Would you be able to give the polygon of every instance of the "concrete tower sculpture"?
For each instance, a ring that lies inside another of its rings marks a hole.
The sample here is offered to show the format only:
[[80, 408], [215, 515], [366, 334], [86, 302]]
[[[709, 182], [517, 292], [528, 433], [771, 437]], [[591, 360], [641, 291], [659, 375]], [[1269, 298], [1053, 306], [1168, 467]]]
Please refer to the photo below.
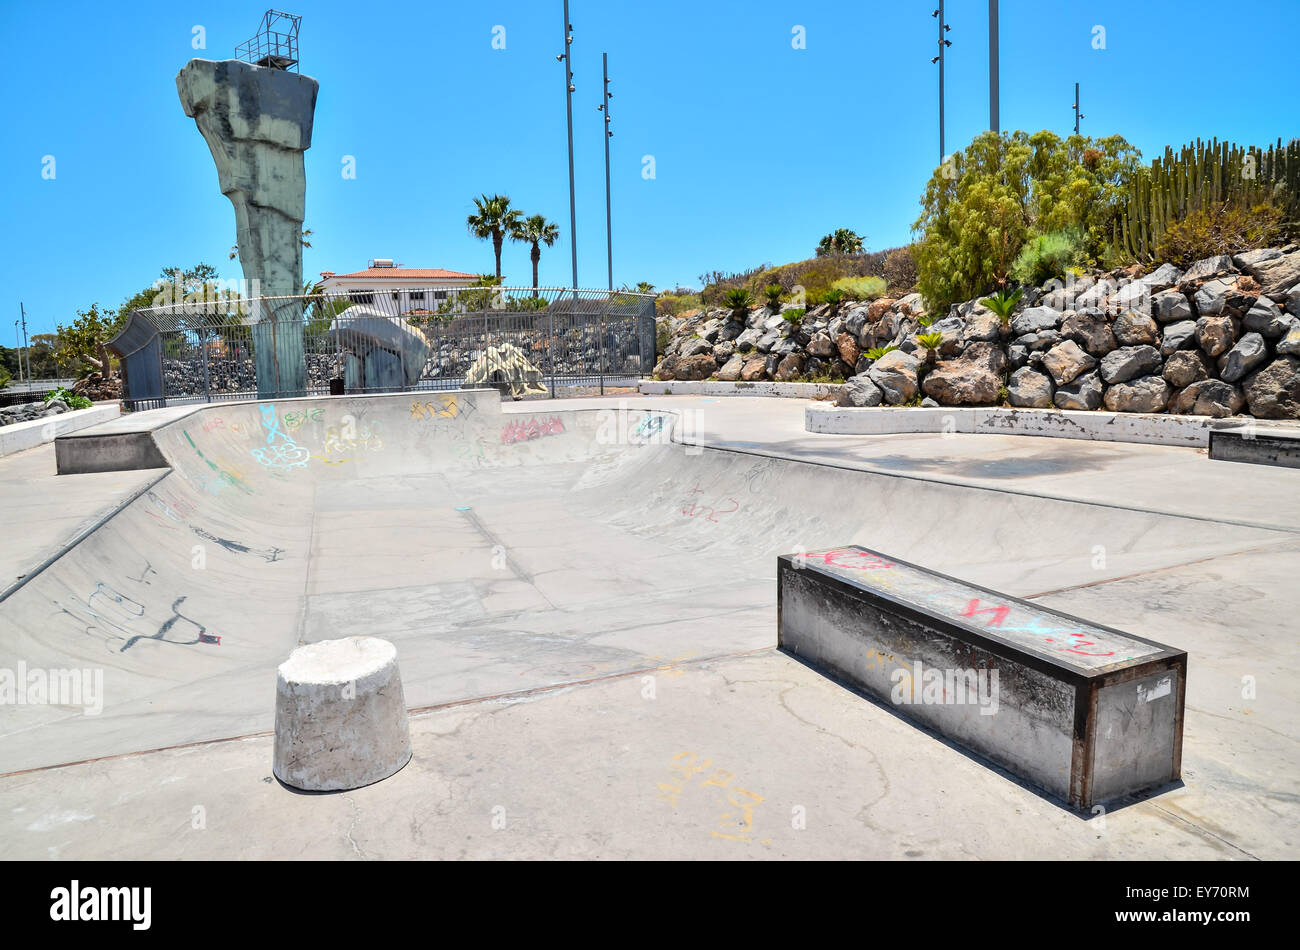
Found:
[[[318, 82], [296, 72], [298, 17], [268, 10], [260, 34], [239, 48], [250, 60], [191, 60], [176, 77], [181, 104], [206, 140], [217, 167], [220, 189], [231, 200], [236, 216], [238, 253], [250, 296], [291, 297], [302, 294], [302, 226], [305, 214], [305, 150], [310, 147]], [[301, 300], [269, 301], [251, 314], [259, 398], [305, 394], [306, 383]], [[278, 31], [287, 20], [288, 33]]]

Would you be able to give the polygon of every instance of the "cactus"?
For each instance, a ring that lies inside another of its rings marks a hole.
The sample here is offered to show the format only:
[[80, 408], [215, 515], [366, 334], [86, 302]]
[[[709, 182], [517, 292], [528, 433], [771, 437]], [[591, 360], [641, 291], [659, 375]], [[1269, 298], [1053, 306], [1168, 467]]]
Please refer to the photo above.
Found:
[[[1207, 144], [1198, 139], [1194, 145], [1185, 146], [1177, 156], [1171, 147], [1130, 182], [1125, 211], [1113, 225], [1113, 252], [1117, 259], [1151, 262], [1156, 245], [1167, 228], [1192, 212], [1226, 205], [1251, 206], [1262, 202], [1280, 207], [1291, 228], [1300, 227], [1300, 138], [1285, 145], [1280, 140], [1266, 151], [1253, 146], [1246, 148], [1216, 139]], [[1248, 159], [1253, 161], [1253, 175], [1247, 175]]]

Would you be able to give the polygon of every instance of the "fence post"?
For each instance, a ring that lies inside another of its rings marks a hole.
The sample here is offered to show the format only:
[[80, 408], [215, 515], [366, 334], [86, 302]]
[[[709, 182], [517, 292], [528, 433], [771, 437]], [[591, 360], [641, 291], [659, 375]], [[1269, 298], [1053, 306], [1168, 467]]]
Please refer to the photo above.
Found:
[[210, 374], [208, 358], [207, 336], [206, 327], [200, 325], [199, 334], [200, 345], [203, 356], [204, 388], [205, 402], [209, 403], [212, 401], [211, 394]]
[[551, 398], [555, 399], [555, 368], [554, 357], [555, 335], [555, 323], [554, 314], [548, 313], [548, 369], [549, 373]]

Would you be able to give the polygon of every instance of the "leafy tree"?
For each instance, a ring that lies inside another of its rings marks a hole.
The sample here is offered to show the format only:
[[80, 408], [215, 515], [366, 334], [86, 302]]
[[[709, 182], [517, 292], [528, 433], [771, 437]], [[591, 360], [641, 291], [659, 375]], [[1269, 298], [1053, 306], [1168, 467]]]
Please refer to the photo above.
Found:
[[[510, 229], [509, 237], [513, 240], [531, 245], [530, 256], [532, 267], [532, 278], [533, 296], [538, 297], [540, 248], [544, 244], [548, 247], [553, 246], [558, 239], [560, 233], [557, 225], [547, 220], [544, 216], [539, 214], [517, 219]], [[497, 242], [497, 277], [500, 278], [500, 246]]]
[[866, 240], [848, 228], [840, 228], [822, 238], [817, 247], [816, 252], [817, 257], [837, 255], [858, 254], [863, 252]]
[[78, 361], [101, 373], [106, 379], [112, 376], [111, 360], [106, 348], [106, 342], [115, 335], [124, 321], [111, 309], [100, 310], [96, 301], [87, 311], [77, 310], [77, 318], [70, 326], [58, 326], [58, 335], [60, 347], [56, 358], [61, 362], [74, 363]]
[[1081, 252], [1089, 262], [1102, 253], [1112, 234], [1112, 224], [1121, 209], [1128, 179], [1137, 172], [1140, 154], [1118, 135], [1095, 140], [1078, 134], [1063, 140], [1052, 132], [1004, 134], [988, 131], [975, 138], [970, 145], [932, 175], [922, 199], [923, 210], [914, 227], [922, 236], [915, 248], [919, 288], [931, 307], [938, 310], [1006, 286], [1010, 270], [1026, 241], [1039, 234], [1077, 230], [1082, 238]]
[[501, 277], [501, 260], [502, 248], [505, 237], [510, 234], [521, 221], [522, 213], [510, 207], [510, 200], [507, 196], [499, 195], [488, 196], [485, 194], [473, 200], [477, 210], [467, 217], [467, 224], [472, 235], [479, 239], [492, 239], [496, 265], [495, 276], [499, 281]]

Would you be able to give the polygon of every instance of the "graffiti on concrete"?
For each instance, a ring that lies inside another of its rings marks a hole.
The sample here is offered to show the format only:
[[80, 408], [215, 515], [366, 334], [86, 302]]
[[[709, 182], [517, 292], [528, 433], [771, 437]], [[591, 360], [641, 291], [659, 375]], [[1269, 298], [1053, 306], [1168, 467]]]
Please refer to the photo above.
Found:
[[318, 424], [323, 421], [324, 409], [317, 408], [298, 411], [291, 410], [284, 413], [283, 420], [286, 427], [291, 430], [296, 430], [307, 424]]
[[721, 814], [710, 836], [724, 840], [750, 842], [753, 838], [755, 808], [765, 801], [763, 797], [733, 784], [736, 776], [727, 770], [713, 767], [712, 759], [701, 760], [695, 753], [683, 752], [673, 757], [670, 766], [672, 782], [657, 782], [658, 793], [657, 800], [667, 803], [676, 808], [683, 794], [688, 788], [718, 790], [712, 794], [720, 797], [724, 804], [731, 809]]
[[1082, 666], [1093, 667], [1158, 652], [1156, 648], [1118, 633], [1103, 630], [1080, 621], [1058, 616], [1030, 605], [1002, 599], [986, 600], [971, 596], [979, 592], [964, 584], [920, 569], [892, 562], [874, 553], [856, 548], [846, 548], [799, 555], [795, 564], [818, 562], [833, 571], [841, 571], [867, 586], [886, 590], [903, 599], [922, 604], [942, 615], [970, 623], [983, 630], [1029, 647], [1063, 655]]
[[265, 437], [265, 447], [254, 448], [250, 452], [258, 462], [268, 469], [283, 471], [306, 466], [310, 458], [310, 452], [304, 447], [295, 442], [289, 434], [280, 428], [280, 420], [273, 404], [259, 405]]
[[234, 554], [245, 554], [261, 558], [269, 563], [278, 561], [285, 551], [277, 547], [261, 548], [255, 548], [233, 541], [219, 537], [197, 526], [192, 526], [191, 530], [196, 536], [213, 543]]
[[378, 452], [384, 450], [384, 443], [381, 437], [382, 423], [376, 420], [372, 421], [349, 422], [341, 426], [327, 426], [323, 443], [326, 460], [347, 461], [355, 460], [351, 454], [360, 451]]
[[453, 394], [439, 396], [432, 400], [420, 401], [412, 401], [411, 406], [411, 419], [416, 420], [422, 420], [455, 419], [473, 409], [473, 402], [467, 403], [463, 406], [457, 396]]
[[740, 507], [739, 501], [730, 497], [719, 497], [714, 499], [717, 503], [713, 505], [701, 504], [692, 500], [692, 496], [702, 496], [706, 494], [697, 482], [696, 486], [687, 493], [687, 499], [681, 511], [682, 515], [692, 518], [704, 517], [709, 522], [718, 523], [719, 516], [729, 515], [738, 511]]
[[549, 418], [540, 420], [535, 418], [511, 422], [504, 427], [501, 433], [501, 443], [507, 445], [534, 440], [564, 433], [565, 429], [563, 422], [560, 418], [553, 416]]
[[[145, 606], [101, 580], [85, 599], [76, 598], [69, 605], [56, 601], [55, 606], [74, 621], [88, 635], [101, 638], [109, 652], [124, 653], [141, 640], [150, 640], [177, 645], [189, 646], [201, 644], [220, 645], [221, 637], [209, 634], [205, 625], [181, 614], [178, 607], [187, 599], [182, 595], [172, 603], [172, 616], [162, 621], [152, 633], [145, 632], [151, 623], [145, 618]], [[180, 639], [187, 629], [192, 635], [192, 639]]]
[[221, 465], [209, 458], [205, 454], [195, 443], [187, 430], [182, 433], [185, 440], [211, 472], [215, 481], [211, 480], [202, 473], [198, 473], [195, 477], [199, 487], [211, 494], [219, 495], [225, 487], [232, 487], [246, 494], [252, 494], [253, 490], [239, 473]]

